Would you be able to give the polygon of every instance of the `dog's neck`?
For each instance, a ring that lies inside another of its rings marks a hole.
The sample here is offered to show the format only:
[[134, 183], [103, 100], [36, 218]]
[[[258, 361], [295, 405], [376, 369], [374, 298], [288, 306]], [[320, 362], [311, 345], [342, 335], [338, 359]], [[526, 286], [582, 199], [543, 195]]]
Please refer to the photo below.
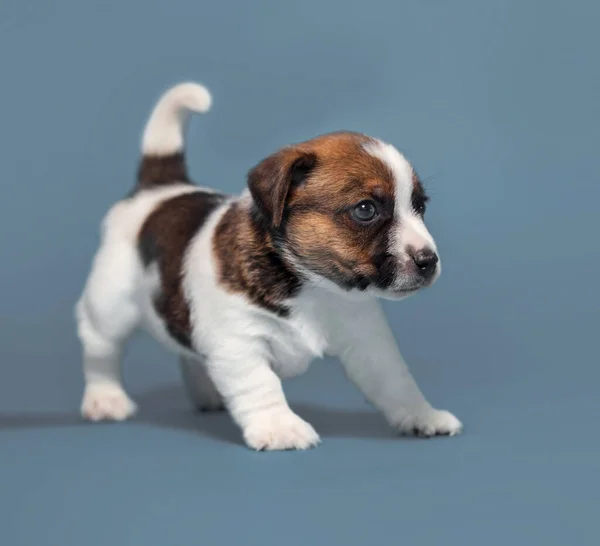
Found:
[[269, 228], [268, 224], [258, 211], [253, 202], [246, 200], [241, 200], [233, 203], [220, 220], [215, 231], [213, 248], [218, 265], [218, 270], [221, 282], [228, 290], [242, 294], [259, 306], [282, 317], [289, 315], [290, 310], [285, 302], [299, 293], [302, 286], [301, 278], [285, 257], [277, 241], [278, 234]]

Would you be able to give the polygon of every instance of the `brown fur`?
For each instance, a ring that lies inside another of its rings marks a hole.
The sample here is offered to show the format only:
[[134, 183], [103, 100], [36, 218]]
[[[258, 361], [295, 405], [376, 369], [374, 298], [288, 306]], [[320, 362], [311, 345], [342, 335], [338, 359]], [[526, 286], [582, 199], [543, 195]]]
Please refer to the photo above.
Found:
[[[386, 272], [385, 279], [377, 279], [379, 268], [387, 260], [388, 232], [392, 228], [395, 191], [395, 182], [392, 174], [384, 162], [365, 151], [363, 146], [372, 141], [369, 137], [355, 133], [334, 133], [283, 149], [262, 162], [249, 173], [249, 185], [259, 209], [270, 224], [276, 236], [285, 241], [285, 248], [304, 266], [348, 288], [364, 288], [371, 282], [383, 284], [389, 280]], [[353, 207], [364, 199], [372, 199], [378, 203], [380, 218], [374, 224], [357, 226], [350, 214]], [[295, 170], [298, 163], [302, 168], [300, 177]]]
[[188, 177], [184, 153], [179, 152], [166, 156], [144, 155], [141, 160], [138, 169], [136, 191], [177, 183], [191, 183]]
[[191, 347], [191, 330], [189, 306], [183, 292], [182, 281], [183, 260], [190, 241], [202, 226], [212, 211], [223, 202], [223, 195], [198, 191], [174, 197], [163, 202], [150, 214], [142, 226], [138, 236], [138, 246], [141, 258], [145, 266], [156, 264], [160, 273], [161, 288], [154, 302], [156, 311], [163, 319], [167, 329], [174, 338], [185, 347]]
[[251, 302], [280, 316], [287, 316], [289, 310], [283, 301], [295, 295], [300, 288], [300, 280], [283, 261], [276, 250], [267, 226], [264, 220], [240, 203], [233, 203], [225, 213], [219, 222], [214, 233], [213, 250], [218, 269], [219, 278], [224, 287], [234, 293], [244, 294]]

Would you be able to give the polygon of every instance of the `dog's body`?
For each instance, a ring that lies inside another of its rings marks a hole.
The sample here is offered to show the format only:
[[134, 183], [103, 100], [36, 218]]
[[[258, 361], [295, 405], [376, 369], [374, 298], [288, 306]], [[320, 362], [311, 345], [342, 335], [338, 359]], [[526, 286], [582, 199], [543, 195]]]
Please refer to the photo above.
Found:
[[289, 408], [279, 379], [305, 372], [313, 358], [327, 354], [339, 356], [348, 376], [398, 431], [426, 436], [458, 433], [462, 425], [451, 413], [433, 409], [418, 389], [399, 353], [376, 297], [402, 298], [432, 283], [440, 272], [435, 246], [422, 220], [426, 197], [412, 166], [391, 146], [357, 133], [336, 133], [283, 149], [261, 162], [249, 174], [249, 191], [235, 198], [190, 184], [184, 161], [183, 127], [189, 111], [206, 111], [210, 105], [208, 90], [196, 84], [180, 84], [163, 95], [150, 118], [144, 136], [137, 186], [128, 198], [116, 204], [105, 218], [101, 243], [83, 294], [77, 306], [78, 332], [83, 345], [86, 388], [82, 405], [82, 415], [92, 420], [123, 420], [136, 410], [123, 388], [120, 377], [120, 355], [125, 342], [137, 328], [144, 327], [180, 356], [183, 374], [191, 397], [200, 409], [215, 410], [226, 407], [242, 430], [247, 445], [255, 449], [304, 449], [319, 443], [317, 432]]

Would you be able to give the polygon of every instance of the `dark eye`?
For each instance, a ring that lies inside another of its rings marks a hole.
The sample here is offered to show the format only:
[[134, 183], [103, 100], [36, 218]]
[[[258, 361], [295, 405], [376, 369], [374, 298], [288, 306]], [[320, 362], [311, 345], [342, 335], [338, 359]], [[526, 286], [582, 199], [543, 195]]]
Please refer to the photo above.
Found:
[[414, 211], [417, 215], [422, 216], [425, 214], [426, 208], [426, 204], [427, 198], [425, 197], [420, 196], [418, 197], [413, 197], [412, 203], [412, 207]]
[[369, 200], [366, 200], [361, 202], [355, 206], [352, 212], [355, 219], [361, 222], [368, 222], [372, 220], [376, 217], [377, 213], [377, 209], [374, 202]]

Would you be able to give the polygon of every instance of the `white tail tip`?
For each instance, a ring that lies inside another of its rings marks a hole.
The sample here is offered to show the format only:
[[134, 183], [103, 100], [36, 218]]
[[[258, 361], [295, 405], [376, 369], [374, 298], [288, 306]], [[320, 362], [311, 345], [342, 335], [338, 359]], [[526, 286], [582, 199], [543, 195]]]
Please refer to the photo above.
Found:
[[208, 89], [198, 83], [189, 82], [179, 84], [166, 91], [159, 99], [152, 112], [144, 130], [142, 141], [142, 154], [147, 155], [170, 155], [182, 151], [184, 146], [184, 134], [185, 126], [191, 112], [203, 113], [210, 109], [212, 102], [212, 98]]

